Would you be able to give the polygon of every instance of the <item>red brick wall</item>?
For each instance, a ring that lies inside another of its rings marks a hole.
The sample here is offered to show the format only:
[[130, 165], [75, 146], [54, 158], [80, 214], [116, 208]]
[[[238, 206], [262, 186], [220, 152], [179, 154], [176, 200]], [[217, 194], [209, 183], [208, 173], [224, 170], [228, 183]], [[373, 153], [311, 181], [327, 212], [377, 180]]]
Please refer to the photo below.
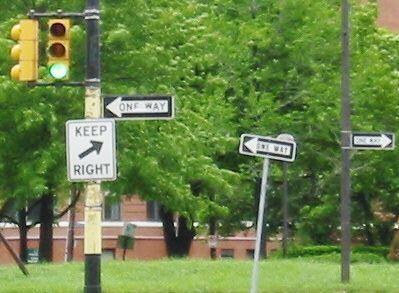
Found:
[[399, 31], [399, 0], [379, 0], [379, 9], [378, 13], [379, 15], [377, 20], [377, 24], [382, 27], [386, 28], [393, 31]]
[[[135, 259], [146, 260], [159, 259], [167, 257], [166, 247], [163, 238], [155, 236], [150, 237], [146, 236], [136, 236], [134, 249], [126, 251], [126, 259]], [[236, 239], [232, 237], [218, 241], [217, 256], [220, 257], [223, 249], [234, 249], [234, 259], [243, 259], [247, 258], [247, 250], [254, 249], [255, 242], [253, 237], [248, 239], [240, 238]], [[207, 239], [203, 237], [199, 237], [193, 241], [190, 251], [189, 256], [194, 258], [209, 259], [210, 255]], [[117, 247], [117, 235], [103, 237], [103, 250], [115, 250], [115, 259], [122, 260], [123, 250]], [[63, 262], [65, 257], [65, 237], [54, 237], [54, 251], [53, 258], [54, 262]], [[78, 235], [75, 239], [74, 261], [84, 261], [83, 244], [83, 237]], [[12, 264], [13, 260], [1, 241], [0, 244], [0, 264]], [[19, 240], [13, 237], [7, 237], [10, 244], [18, 254], [19, 246]], [[267, 250], [270, 252], [280, 247], [280, 241], [273, 241], [267, 243]], [[38, 237], [31, 237], [28, 243], [28, 248], [38, 248]]]

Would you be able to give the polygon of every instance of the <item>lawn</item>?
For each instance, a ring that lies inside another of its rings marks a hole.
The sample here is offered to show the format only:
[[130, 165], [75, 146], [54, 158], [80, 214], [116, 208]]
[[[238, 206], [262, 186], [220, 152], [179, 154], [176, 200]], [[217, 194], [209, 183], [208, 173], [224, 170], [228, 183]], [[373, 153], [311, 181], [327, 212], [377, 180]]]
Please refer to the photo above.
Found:
[[[120, 262], [114, 261], [102, 262], [102, 288], [104, 293], [118, 293], [129, 292], [156, 293], [178, 292], [185, 293], [206, 292], [210, 293], [225, 292], [239, 293], [249, 291], [252, 267], [253, 262], [232, 260], [228, 261], [180, 260], [162, 260], [158, 261], [132, 261]], [[353, 264], [351, 268], [351, 283], [345, 285], [340, 283], [340, 264], [336, 262], [329, 262], [302, 258], [286, 260], [272, 258], [261, 263], [259, 292], [278, 293], [288, 292], [297, 293], [313, 293], [332, 292], [336, 293], [351, 292], [368, 293], [399, 292], [399, 265], [390, 263], [380, 263], [376, 264], [358, 263]], [[0, 293], [11, 292], [21, 293], [30, 292], [50, 293], [63, 292], [82, 292], [84, 276], [84, 263], [72, 263], [70, 264], [56, 264], [28, 265], [31, 277], [26, 277], [14, 266], [0, 266]]]

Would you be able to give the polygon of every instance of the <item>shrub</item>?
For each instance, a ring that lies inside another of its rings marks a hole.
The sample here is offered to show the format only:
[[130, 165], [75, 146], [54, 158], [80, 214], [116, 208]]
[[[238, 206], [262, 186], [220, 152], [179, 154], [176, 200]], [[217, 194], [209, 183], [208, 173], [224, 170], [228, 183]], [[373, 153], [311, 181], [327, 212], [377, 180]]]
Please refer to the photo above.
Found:
[[[328, 245], [306, 246], [302, 246], [296, 245], [288, 248], [287, 257], [293, 258], [298, 257], [307, 257], [313, 260], [320, 261], [326, 261], [339, 262], [341, 249], [339, 246]], [[352, 253], [351, 262], [354, 263], [360, 262], [371, 263], [378, 263], [385, 262], [387, 256], [389, 252], [389, 248], [380, 246], [352, 246]], [[282, 250], [279, 250], [272, 254], [273, 256], [278, 258], [282, 257]]]
[[287, 253], [288, 257], [301, 257], [314, 256], [326, 254], [335, 253], [333, 252], [339, 253], [340, 251], [339, 247], [330, 245], [319, 245], [315, 246], [293, 246], [289, 248]]
[[352, 252], [355, 253], [365, 253], [378, 255], [386, 258], [389, 252], [389, 247], [379, 246], [355, 246], [352, 248]]

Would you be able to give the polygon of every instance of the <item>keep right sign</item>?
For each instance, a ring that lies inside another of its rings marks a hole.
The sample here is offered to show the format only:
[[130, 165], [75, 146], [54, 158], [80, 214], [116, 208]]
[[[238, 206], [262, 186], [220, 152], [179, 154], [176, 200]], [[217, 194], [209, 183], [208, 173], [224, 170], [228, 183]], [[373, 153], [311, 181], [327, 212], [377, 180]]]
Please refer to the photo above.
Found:
[[116, 158], [115, 135], [115, 121], [112, 119], [95, 119], [91, 120], [85, 119], [80, 120], [71, 120], [66, 123], [67, 159], [68, 179], [71, 181], [84, 181], [107, 180], [116, 180]]

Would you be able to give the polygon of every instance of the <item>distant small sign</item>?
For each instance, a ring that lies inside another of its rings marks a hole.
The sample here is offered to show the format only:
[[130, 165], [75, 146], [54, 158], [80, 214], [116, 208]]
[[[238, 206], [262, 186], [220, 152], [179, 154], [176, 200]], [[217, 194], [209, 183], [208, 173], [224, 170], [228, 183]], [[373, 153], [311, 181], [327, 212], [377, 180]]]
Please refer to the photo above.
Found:
[[31, 264], [38, 263], [39, 261], [39, 250], [36, 248], [28, 248], [27, 251], [27, 263]]

